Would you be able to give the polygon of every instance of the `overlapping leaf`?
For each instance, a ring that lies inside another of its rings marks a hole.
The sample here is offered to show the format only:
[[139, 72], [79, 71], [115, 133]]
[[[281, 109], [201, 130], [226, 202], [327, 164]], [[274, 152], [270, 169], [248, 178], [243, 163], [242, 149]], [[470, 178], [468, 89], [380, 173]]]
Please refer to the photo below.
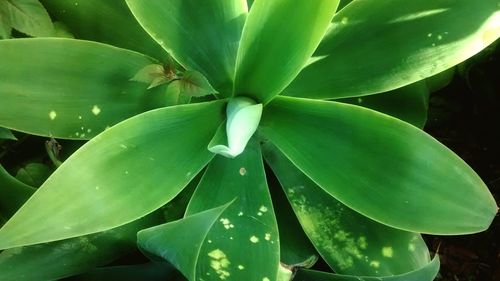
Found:
[[275, 216], [264, 173], [259, 144], [256, 140], [251, 140], [242, 154], [234, 159], [216, 156], [208, 167], [188, 206], [186, 213], [188, 215], [208, 209], [233, 199], [235, 200], [227, 209], [223, 211], [216, 223], [211, 227], [201, 248], [196, 270], [198, 276], [202, 276], [206, 280], [218, 280], [222, 279], [241, 280], [276, 280], [279, 262], [279, 235]]
[[363, 0], [353, 2], [335, 15], [332, 26], [314, 54], [315, 60], [305, 68], [297, 78], [285, 91], [285, 95], [320, 98], [325, 99], [366, 95], [395, 89], [441, 72], [469, 58], [500, 37], [500, 8], [497, 0], [471, 1], [467, 0], [447, 1], [424, 0], [420, 1], [391, 0], [385, 1]]
[[127, 120], [113, 127], [87, 143], [62, 164], [59, 168], [21, 209], [0, 230], [0, 249], [52, 241], [98, 232], [122, 225], [145, 215], [165, 204], [181, 191], [213, 156], [205, 148], [222, 120], [223, 101], [212, 102], [159, 109], [148, 112]]
[[427, 116], [429, 96], [429, 90], [425, 81], [420, 81], [413, 84], [391, 91], [374, 95], [365, 96], [363, 97], [339, 99], [335, 101], [350, 103], [372, 109], [398, 118], [420, 128], [423, 128], [427, 120]]
[[388, 276], [402, 274], [421, 268], [430, 262], [429, 252], [425, 243], [419, 234], [398, 230], [373, 221], [353, 211], [329, 195], [303, 174], [280, 152], [272, 145], [268, 143], [264, 148], [266, 160], [278, 177], [300, 223], [315, 246], [324, 259], [336, 273], [363, 276]]
[[281, 97], [276, 99], [265, 108], [261, 122], [261, 133], [275, 144], [293, 163], [322, 188], [344, 204], [370, 218], [388, 225], [405, 230], [424, 233], [451, 234], [462, 234], [482, 231], [489, 226], [497, 211], [496, 203], [486, 186], [475, 172], [455, 154], [427, 134], [412, 126], [383, 114], [356, 106], [331, 102]]
[[127, 118], [152, 108], [162, 106], [164, 102], [161, 89], [147, 91], [145, 84], [129, 81], [137, 71], [155, 61], [149, 57], [130, 51], [94, 42], [69, 39], [39, 38], [35, 39], [16, 39], [0, 41], [0, 52], [2, 56], [0, 67], [0, 94], [2, 98], [0, 105], [0, 125], [32, 134], [72, 139], [89, 139], [109, 127]]
[[[138, 245], [147, 253], [160, 257], [168, 261], [181, 272], [187, 278], [192, 281], [197, 279], [197, 264], [200, 257], [204, 253], [201, 249], [206, 240], [207, 234], [225, 209], [231, 204], [231, 202], [221, 206], [188, 216], [180, 220], [143, 230], [138, 233]], [[229, 262], [226, 257], [216, 250], [212, 255], [214, 258], [213, 264], [217, 269], [219, 274], [225, 275]], [[213, 276], [219, 278], [218, 274]]]
[[38, 0], [4, 0], [0, 2], [0, 38], [6, 38], [10, 37], [10, 28], [13, 28], [32, 37], [51, 36], [54, 32], [54, 27], [48, 14], [44, 7]]
[[243, 26], [247, 12], [247, 6], [246, 1], [230, 1], [208, 0], [203, 1], [193, 0], [151, 0], [147, 1], [137, 0], [127, 0], [130, 9], [139, 22], [149, 34], [183, 66], [187, 69], [201, 72], [222, 96], [229, 96], [232, 88], [236, 55]]
[[421, 268], [411, 272], [404, 274], [392, 276], [378, 277], [359, 276], [341, 275], [309, 270], [303, 269], [298, 271], [293, 281], [432, 281], [437, 276], [439, 269], [440, 262], [437, 256], [429, 264]]
[[339, 0], [298, 1], [277, 0], [273, 1], [258, 1], [253, 4], [243, 31], [237, 59], [234, 94], [248, 96], [260, 103], [266, 103], [274, 96], [280, 93], [295, 77], [313, 53], [323, 36], [334, 14], [338, 4]]
[[98, 0], [70, 1], [64, 0], [40, 0], [54, 19], [61, 21], [68, 27], [69, 32], [79, 39], [92, 40], [112, 45], [118, 47], [137, 51], [159, 60], [165, 59], [167, 55], [165, 51], [146, 33], [136, 20], [123, 0], [108, 0], [104, 1]]
[[136, 249], [136, 234], [139, 230], [160, 222], [157, 214], [154, 214], [123, 226], [95, 234], [68, 239], [54, 242], [9, 249], [0, 253], [0, 280], [9, 281], [54, 280], [84, 272], [94, 267], [104, 265], [118, 258], [119, 257]]

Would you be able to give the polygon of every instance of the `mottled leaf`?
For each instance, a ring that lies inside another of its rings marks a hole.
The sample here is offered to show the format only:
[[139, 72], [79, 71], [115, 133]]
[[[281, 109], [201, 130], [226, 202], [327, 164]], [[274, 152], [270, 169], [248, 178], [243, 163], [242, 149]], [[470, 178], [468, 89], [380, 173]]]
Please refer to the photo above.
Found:
[[347, 206], [372, 219], [396, 228], [422, 233], [447, 234], [462, 234], [478, 232], [487, 229], [497, 212], [496, 203], [483, 181], [462, 159], [429, 135], [417, 128], [399, 120], [375, 111], [356, 106], [334, 102], [280, 97], [265, 107], [259, 131], [271, 141], [303, 172], [328, 193]]

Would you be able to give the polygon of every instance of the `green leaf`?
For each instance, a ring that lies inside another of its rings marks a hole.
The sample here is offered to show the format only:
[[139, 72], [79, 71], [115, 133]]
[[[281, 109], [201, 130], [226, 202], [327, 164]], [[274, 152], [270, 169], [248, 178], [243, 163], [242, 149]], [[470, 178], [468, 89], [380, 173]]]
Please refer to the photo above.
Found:
[[351, 210], [324, 191], [299, 170], [274, 146], [268, 143], [264, 147], [264, 154], [267, 161], [280, 181], [297, 217], [306, 233], [324, 259], [336, 273], [365, 276], [388, 276], [406, 273], [422, 267], [430, 262], [429, 252], [423, 239], [419, 234], [398, 230], [376, 222]]
[[[213, 207], [236, 198], [235, 202], [228, 207], [209, 231], [201, 249], [197, 266], [197, 276], [202, 276], [206, 280], [218, 280], [226, 277], [232, 280], [276, 280], [279, 263], [279, 235], [272, 202], [266, 182], [259, 143], [253, 138], [241, 155], [233, 159], [216, 156], [209, 165], [187, 208], [186, 215], [190, 215]], [[220, 269], [213, 262], [220, 256], [224, 255], [228, 262], [226, 267], [223, 262]]]
[[372, 219], [396, 228], [415, 232], [439, 234], [461, 234], [472, 233], [484, 230], [489, 226], [497, 211], [496, 203], [487, 187], [475, 172], [460, 158], [429, 135], [415, 127], [392, 117], [361, 107], [333, 102], [281, 97], [276, 99], [265, 108], [261, 122], [261, 133], [275, 144], [297, 167], [328, 193], [352, 209]]
[[10, 218], [28, 199], [35, 191], [36, 189], [21, 182], [12, 176], [0, 165], [0, 215], [6, 218]]
[[428, 105], [429, 97], [429, 90], [425, 81], [421, 81], [395, 90], [383, 93], [361, 97], [340, 99], [336, 101], [354, 104], [368, 108], [396, 117], [417, 127], [423, 128], [427, 120]]
[[37, 191], [33, 196], [0, 230], [0, 249], [53, 241], [102, 231], [125, 224], [153, 211], [168, 202], [177, 195], [213, 156], [206, 148], [216, 129], [223, 119], [223, 101], [219, 101], [190, 105], [170, 107], [150, 111], [129, 119], [111, 128], [88, 142], [68, 158]]
[[0, 140], [17, 140], [17, 139], [10, 130], [6, 129], [7, 128], [0, 127]]
[[133, 50], [146, 54], [160, 60], [166, 58], [167, 54], [143, 29], [134, 17], [123, 0], [108, 0], [104, 1], [100, 0], [71, 1], [65, 0], [41, 0], [53, 18], [63, 22], [68, 28], [68, 29], [76, 38], [95, 41], [113, 45], [122, 48]]
[[298, 271], [293, 280], [296, 281], [432, 281], [437, 276], [439, 269], [440, 263], [437, 255], [429, 264], [417, 270], [404, 274], [394, 276], [378, 277], [357, 276], [347, 275], [340, 275], [329, 273], [310, 270], [302, 269]]
[[39, 163], [28, 163], [27, 165], [21, 168], [17, 171], [16, 178], [17, 179], [25, 184], [30, 186], [37, 187], [41, 186], [44, 181], [49, 177], [52, 172], [50, 168], [43, 164]]
[[11, 33], [12, 29], [10, 21], [10, 17], [8, 15], [8, 10], [6, 2], [0, 2], [0, 39], [7, 39], [11, 37]]
[[10, 249], [4, 251], [0, 253], [0, 280], [7, 281], [54, 280], [84, 272], [96, 266], [101, 266], [113, 261], [119, 257], [136, 249], [136, 234], [139, 230], [159, 222], [157, 213], [146, 217], [123, 226], [99, 233], [65, 240]]
[[250, 97], [260, 103], [266, 103], [273, 97], [278, 94], [294, 79], [313, 53], [323, 36], [336, 10], [339, 0], [298, 1], [276, 0], [274, 1], [258, 1], [253, 4], [244, 28], [237, 56], [234, 95], [241, 95]]
[[426, 0], [418, 1], [394, 0], [386, 1], [367, 0], [353, 2], [335, 15], [332, 26], [314, 54], [314, 62], [308, 65], [297, 78], [285, 91], [286, 95], [327, 99], [365, 95], [392, 90], [439, 73], [463, 61], [477, 53], [494, 41], [500, 36], [500, 8], [497, 0], [472, 1], [468, 0], [444, 1]]
[[251, 99], [244, 97], [237, 97], [229, 100], [226, 110], [226, 114], [227, 118], [225, 126], [221, 125], [217, 131], [216, 134], [208, 146], [208, 150], [214, 153], [230, 158], [234, 158], [243, 152], [248, 142], [257, 129], [262, 113], [263, 108], [262, 104], [257, 104]]
[[70, 139], [89, 139], [108, 127], [137, 114], [163, 105], [163, 91], [154, 89], [148, 92], [144, 84], [129, 81], [137, 72], [145, 66], [155, 62], [153, 59], [134, 52], [94, 42], [57, 38], [38, 38], [34, 39], [0, 40], [0, 52], [2, 56], [0, 67], [0, 96], [2, 100], [0, 104], [0, 126], [14, 129], [32, 134]]
[[4, 10], [0, 15], [8, 17], [11, 27], [21, 32], [33, 37], [38, 37], [49, 36], [53, 34], [54, 30], [52, 22], [46, 10], [38, 0], [4, 0], [0, 2], [0, 10]]
[[193, 0], [151, 0], [147, 1], [137, 0], [127, 0], [130, 9], [145, 30], [186, 69], [200, 71], [224, 97], [230, 96], [233, 82], [236, 54], [247, 11], [247, 5], [245, 1], [230, 1], [208, 0], [203, 1]]
[[[297, 219], [277, 179], [268, 173], [268, 182], [274, 205], [278, 226], [280, 241], [280, 261], [282, 265], [288, 268], [293, 269], [297, 267], [304, 267], [308, 268], [313, 266], [318, 259], [318, 254], [314, 247], [310, 242]], [[266, 149], [264, 145], [264, 154]]]
[[[197, 274], [196, 269], [199, 256], [202, 255], [201, 249], [203, 244], [210, 229], [222, 213], [231, 203], [231, 202], [224, 205], [192, 215], [180, 220], [143, 230], [138, 233], [138, 243], [141, 249], [164, 259], [168, 261], [186, 276], [189, 280], [194, 281]], [[222, 266], [221, 263], [222, 256], [214, 262], [219, 262], [219, 270]]]

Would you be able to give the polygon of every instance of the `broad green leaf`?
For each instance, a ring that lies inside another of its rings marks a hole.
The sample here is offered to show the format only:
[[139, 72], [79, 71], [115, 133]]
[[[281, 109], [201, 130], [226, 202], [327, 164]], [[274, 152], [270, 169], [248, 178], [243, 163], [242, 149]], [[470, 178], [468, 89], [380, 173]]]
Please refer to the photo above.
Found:
[[7, 281], [53, 280], [82, 273], [96, 266], [101, 266], [113, 261], [119, 257], [136, 249], [136, 235], [139, 230], [159, 222], [158, 214], [154, 214], [120, 227], [95, 234], [68, 239], [54, 242], [9, 249], [0, 253], [0, 280]]
[[395, 90], [383, 93], [361, 97], [340, 99], [336, 101], [354, 104], [375, 110], [396, 117], [417, 127], [423, 128], [427, 120], [427, 116], [429, 96], [429, 90], [425, 82], [421, 81]]
[[175, 197], [206, 164], [213, 157], [206, 147], [216, 129], [223, 119], [223, 101], [219, 101], [190, 105], [170, 107], [150, 111], [129, 119], [111, 128], [88, 142], [68, 158], [37, 191], [33, 196], [0, 230], [0, 249], [53, 241], [102, 231], [128, 223], [157, 209]]
[[494, 41], [500, 36], [500, 8], [497, 0], [472, 1], [468, 0], [445, 1], [427, 0], [416, 1], [396, 0], [379, 1], [375, 0], [362, 0], [353, 2], [335, 15], [332, 26], [313, 56], [314, 62], [308, 65], [297, 78], [285, 91], [286, 95], [327, 99], [365, 95], [392, 90], [439, 73], [463, 61], [477, 53]]
[[16, 178], [18, 180], [29, 186], [37, 187], [41, 186], [44, 181], [49, 177], [52, 171], [49, 167], [41, 163], [32, 162], [34, 163], [29, 163], [23, 167], [22, 167], [17, 171]]
[[412, 271], [427, 265], [430, 261], [429, 252], [423, 239], [419, 234], [398, 230], [376, 222], [350, 209], [324, 191], [299, 170], [280, 152], [272, 144], [266, 144], [264, 150], [266, 160], [280, 181], [297, 217], [306, 233], [324, 259], [336, 273], [366, 276], [387, 276], [401, 274]]
[[35, 191], [36, 189], [21, 182], [12, 176], [0, 165], [0, 216], [7, 218], [10, 218], [28, 199]]
[[352, 276], [354, 275], [340, 275], [329, 273], [310, 270], [302, 269], [298, 271], [293, 280], [296, 281], [432, 281], [437, 275], [439, 270], [440, 264], [438, 255], [429, 264], [421, 268], [414, 271], [399, 275], [382, 277]]
[[30, 36], [35, 37], [49, 36], [53, 34], [54, 28], [51, 20], [47, 12], [41, 3], [37, 0], [2, 0], [0, 3], [0, 16], [4, 16], [8, 17], [8, 22], [10, 23], [11, 27]]
[[325, 33], [336, 10], [339, 0], [298, 1], [276, 0], [274, 1], [256, 1], [251, 8], [248, 18], [245, 24], [237, 56], [234, 95], [238, 96], [243, 95], [254, 99], [259, 103], [266, 103], [285, 88], [296, 76], [313, 53]]
[[0, 140], [17, 140], [17, 139], [10, 130], [6, 129], [7, 128], [0, 127]]
[[261, 122], [261, 133], [271, 141], [303, 172], [322, 188], [338, 200], [352, 209], [372, 219], [396, 228], [414, 232], [440, 234], [461, 234], [472, 233], [484, 230], [489, 226], [497, 211], [496, 203], [487, 187], [475, 172], [459, 157], [432, 137], [415, 127], [392, 117], [361, 107], [340, 103], [283, 97], [279, 97], [265, 108]]
[[176, 275], [178, 274], [172, 266], [168, 263], [162, 262], [149, 262], [151, 263], [127, 265], [103, 267], [96, 268], [74, 278], [73, 281], [108, 281], [112, 280], [129, 281], [147, 280], [148, 281], [179, 281]]
[[314, 247], [310, 242], [297, 219], [276, 177], [270, 173], [267, 176], [271, 194], [274, 205], [278, 226], [280, 241], [280, 263], [288, 268], [304, 267], [308, 268], [313, 266], [318, 259], [318, 254]]
[[[196, 269], [199, 256], [205, 253], [200, 251], [210, 229], [215, 223], [222, 213], [231, 203], [231, 202], [224, 205], [189, 216], [177, 221], [157, 226], [143, 230], [138, 233], [138, 244], [142, 250], [154, 255], [162, 258], [168, 261], [181, 272], [191, 281], [197, 280], [196, 276], [197, 274]], [[221, 269], [222, 257], [216, 260]]]
[[132, 12], [146, 31], [185, 68], [189, 70], [195, 70], [201, 72], [221, 94], [221, 96], [230, 96], [233, 82], [236, 54], [247, 12], [247, 5], [245, 1], [195, 0], [151, 0], [147, 1], [137, 0], [126, 0]]
[[0, 67], [0, 96], [2, 101], [0, 105], [0, 126], [14, 129], [32, 134], [70, 139], [90, 139], [108, 127], [137, 114], [163, 105], [163, 91], [159, 89], [147, 91], [145, 84], [129, 81], [139, 70], [155, 61], [149, 57], [130, 51], [94, 42], [59, 38], [38, 38], [34, 39], [0, 40], [0, 52], [2, 56]]
[[160, 60], [166, 58], [167, 54], [142, 28], [136, 20], [128, 8], [124, 0], [89, 0], [79, 1], [57, 0], [41, 0], [41, 1], [53, 18], [62, 22], [67, 26], [69, 31], [77, 38], [82, 39], [96, 41], [109, 44], [122, 48], [133, 50], [146, 54]]
[[228, 279], [233, 280], [267, 280], [276, 281], [279, 262], [279, 235], [272, 202], [266, 182], [259, 143], [254, 139], [249, 142], [243, 153], [238, 157], [231, 159], [221, 156], [216, 156], [209, 165], [187, 208], [186, 215], [190, 215], [219, 205], [235, 198], [235, 202], [222, 212], [221, 216], [211, 228], [201, 248], [196, 270], [198, 276], [202, 276], [206, 280]]

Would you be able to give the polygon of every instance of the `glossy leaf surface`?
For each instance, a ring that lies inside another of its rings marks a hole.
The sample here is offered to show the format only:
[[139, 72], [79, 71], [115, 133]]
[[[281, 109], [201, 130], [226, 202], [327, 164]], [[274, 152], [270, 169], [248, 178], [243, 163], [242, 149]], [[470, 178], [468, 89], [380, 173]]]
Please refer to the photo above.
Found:
[[137, 19], [147, 32], [184, 67], [189, 70], [195, 70], [202, 73], [222, 96], [229, 96], [232, 88], [236, 55], [243, 25], [247, 14], [247, 5], [245, 1], [230, 1], [208, 0], [204, 1], [192, 0], [151, 0], [147, 1], [137, 0], [127, 0], [126, 2]]
[[[235, 280], [276, 280], [279, 261], [279, 240], [277, 224], [270, 195], [266, 182], [259, 144], [253, 138], [242, 154], [234, 159], [230, 159], [220, 156], [216, 156], [209, 165], [188, 206], [186, 213], [188, 215], [211, 208], [225, 202], [235, 199], [234, 203], [225, 210], [217, 221], [210, 229], [202, 246], [197, 266], [197, 276], [204, 276], [203, 279], [208, 280], [230, 279]], [[220, 269], [216, 263], [220, 262]]]
[[68, 29], [76, 38], [101, 42], [118, 47], [141, 52], [159, 60], [166, 58], [167, 54], [143, 29], [132, 14], [124, 0], [108, 0], [104, 1], [98, 0], [71, 1], [65, 0], [41, 0], [53, 18], [63, 22]]
[[327, 99], [365, 95], [392, 90], [439, 73], [469, 58], [500, 37], [500, 8], [497, 0], [472, 1], [468, 0], [446, 1], [425, 0], [419, 1], [391, 0], [385, 1], [363, 0], [353, 2], [335, 15], [332, 26], [314, 54], [315, 62], [306, 67], [292, 84], [284, 91], [286, 95]]
[[139, 69], [154, 62], [151, 58], [134, 52], [98, 43], [71, 39], [39, 38], [35, 39], [16, 39], [0, 41], [0, 52], [2, 56], [0, 67], [0, 96], [2, 100], [0, 104], [0, 125], [32, 134], [71, 139], [89, 139], [109, 127], [127, 118], [152, 108], [162, 106], [162, 92], [153, 90], [147, 91], [145, 84], [129, 81]]
[[[46, 10], [38, 0], [4, 0], [0, 2], [0, 17], [6, 19], [2, 19], [3, 22], [8, 24], [13, 28], [21, 32], [33, 37], [49, 36], [53, 34], [54, 28], [51, 20]], [[9, 32], [2, 32], [1, 37], [5, 35], [10, 35]]]
[[324, 259], [336, 273], [365, 276], [387, 276], [407, 273], [427, 265], [430, 261], [429, 254], [426, 244], [419, 234], [398, 230], [376, 222], [350, 209], [324, 191], [293, 165], [277, 148], [270, 144], [266, 144], [264, 149], [266, 160], [280, 181], [297, 217], [306, 233]]
[[338, 99], [336, 101], [348, 103], [368, 108], [393, 116], [420, 128], [423, 128], [427, 120], [427, 116], [429, 96], [429, 91], [425, 81], [421, 81], [395, 90], [383, 93], [361, 97], [353, 98]]
[[374, 277], [342, 275], [309, 270], [303, 269], [299, 270], [293, 280], [296, 281], [432, 281], [437, 275], [439, 270], [440, 262], [438, 257], [436, 256], [429, 264], [421, 268], [411, 272], [404, 274], [392, 276], [380, 277]]
[[64, 162], [24, 206], [0, 230], [0, 248], [8, 248], [63, 239], [102, 231], [125, 224], [149, 213], [168, 202], [179, 193], [213, 156], [206, 148], [217, 127], [223, 120], [223, 101], [163, 108], [151, 111], [129, 119], [109, 129], [87, 143]]
[[423, 233], [448, 234], [462, 234], [482, 231], [489, 226], [497, 211], [497, 207], [494, 199], [481, 179], [467, 164], [451, 151], [421, 130], [397, 119], [362, 107], [332, 102], [280, 97], [276, 99], [265, 108], [261, 122], [261, 133], [275, 144], [294, 164], [323, 189], [347, 206], [372, 219], [396, 228]]
[[238, 53], [236, 68], [234, 95], [241, 95], [251, 97], [259, 103], [266, 103], [274, 96], [280, 93], [296, 76], [312, 54], [323, 37], [338, 5], [339, 0], [296, 1], [279, 0], [273, 1], [257, 1], [253, 4], [244, 28]]
[[68, 239], [49, 243], [27, 246], [16, 248], [6, 250], [0, 253], [0, 280], [7, 281], [54, 280], [84, 272], [96, 266], [102, 266], [135, 249], [136, 233], [141, 229], [159, 222], [158, 216], [153, 215], [114, 229], [95, 234]]
[[[197, 274], [196, 269], [199, 257], [205, 253], [201, 251], [202, 245], [206, 239], [207, 234], [212, 226], [215, 223], [222, 213], [231, 203], [229, 203], [218, 207], [188, 216], [180, 220], [143, 230], [138, 233], [138, 243], [141, 249], [148, 253], [153, 254], [168, 261], [181, 272], [190, 280], [197, 280]], [[220, 255], [215, 261], [219, 270], [222, 270], [222, 258]], [[227, 267], [227, 258], [224, 263]]]

